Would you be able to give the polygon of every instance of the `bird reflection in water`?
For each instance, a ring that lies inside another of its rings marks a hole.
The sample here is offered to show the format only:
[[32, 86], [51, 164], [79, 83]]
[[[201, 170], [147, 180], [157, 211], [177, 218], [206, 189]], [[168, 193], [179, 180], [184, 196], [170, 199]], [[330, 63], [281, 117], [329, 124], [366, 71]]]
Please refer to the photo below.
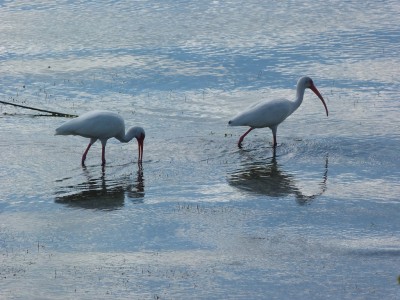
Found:
[[[145, 194], [144, 189], [143, 167], [140, 165], [137, 171], [136, 178], [132, 183], [132, 179], [128, 176], [114, 180], [107, 180], [104, 168], [102, 168], [101, 177], [94, 177], [86, 167], [82, 167], [84, 173], [87, 181], [74, 185], [67, 186], [63, 188], [71, 192], [66, 195], [56, 196], [55, 201], [57, 203], [64, 204], [70, 207], [104, 210], [113, 210], [118, 209], [124, 206], [124, 202], [126, 198], [135, 203], [142, 203]], [[64, 193], [62, 190], [60, 193]]]
[[319, 191], [311, 195], [304, 194], [300, 188], [296, 184], [296, 177], [284, 171], [278, 163], [275, 154], [275, 152], [268, 162], [263, 161], [253, 162], [234, 172], [230, 175], [228, 180], [230, 185], [245, 191], [253, 192], [271, 197], [284, 197], [290, 195], [294, 195], [296, 198], [296, 202], [301, 205], [308, 204], [326, 191], [327, 187], [328, 159], [326, 155], [324, 170], [319, 185]]

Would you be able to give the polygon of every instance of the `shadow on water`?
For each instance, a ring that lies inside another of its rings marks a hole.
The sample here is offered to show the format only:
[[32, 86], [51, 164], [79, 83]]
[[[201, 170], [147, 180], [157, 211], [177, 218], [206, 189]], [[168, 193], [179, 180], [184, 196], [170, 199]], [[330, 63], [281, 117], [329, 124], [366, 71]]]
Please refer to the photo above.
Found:
[[60, 196], [56, 196], [55, 201], [57, 203], [66, 205], [70, 207], [79, 208], [103, 210], [114, 210], [123, 207], [126, 198], [130, 199], [133, 203], [143, 203], [143, 199], [145, 194], [144, 187], [143, 169], [140, 165], [136, 175], [136, 178], [132, 183], [132, 179], [128, 176], [115, 180], [108, 180], [106, 174], [104, 167], [99, 177], [93, 176], [86, 167], [82, 167], [86, 180], [86, 181], [76, 184], [63, 187], [63, 191], [59, 191], [57, 194], [64, 193], [66, 189], [68, 194]]
[[245, 164], [239, 169], [231, 173], [228, 178], [229, 185], [242, 190], [264, 195], [271, 197], [284, 197], [290, 195], [295, 195], [297, 204], [304, 205], [311, 202], [326, 191], [327, 187], [328, 161], [328, 155], [326, 156], [324, 170], [321, 177], [321, 181], [319, 184], [319, 190], [317, 193], [310, 195], [305, 195], [302, 191], [296, 184], [296, 179], [294, 175], [284, 171], [277, 161], [276, 153], [274, 152], [272, 157], [265, 161], [252, 161], [251, 163]]

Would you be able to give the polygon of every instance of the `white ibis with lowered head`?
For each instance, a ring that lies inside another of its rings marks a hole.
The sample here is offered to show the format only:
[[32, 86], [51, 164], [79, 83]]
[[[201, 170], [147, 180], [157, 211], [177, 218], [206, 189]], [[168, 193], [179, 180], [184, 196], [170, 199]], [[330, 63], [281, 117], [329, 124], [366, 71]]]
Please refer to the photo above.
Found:
[[262, 101], [251, 106], [243, 112], [239, 114], [229, 121], [229, 126], [248, 126], [251, 128], [241, 136], [238, 142], [238, 146], [241, 147], [241, 144], [245, 136], [251, 131], [256, 128], [261, 128], [268, 127], [272, 130], [273, 136], [273, 147], [275, 148], [277, 144], [276, 134], [278, 125], [284, 121], [288, 117], [300, 106], [303, 100], [305, 89], [310, 88], [321, 100], [325, 108], [327, 117], [328, 115], [328, 110], [325, 101], [314, 84], [312, 79], [309, 77], [302, 77], [297, 81], [296, 96], [295, 101], [290, 101], [286, 99], [277, 99], [268, 101]]
[[123, 118], [116, 113], [105, 111], [94, 110], [86, 113], [74, 119], [68, 121], [56, 129], [55, 135], [77, 135], [91, 139], [82, 157], [81, 163], [84, 167], [86, 156], [91, 146], [98, 140], [100, 140], [102, 144], [102, 165], [104, 166], [106, 162], [105, 159], [105, 147], [108, 139], [115, 138], [121, 142], [126, 143], [136, 137], [138, 144], [138, 162], [142, 162], [143, 152], [143, 147], [145, 136], [144, 128], [138, 127], [131, 127], [125, 135], [125, 126]]

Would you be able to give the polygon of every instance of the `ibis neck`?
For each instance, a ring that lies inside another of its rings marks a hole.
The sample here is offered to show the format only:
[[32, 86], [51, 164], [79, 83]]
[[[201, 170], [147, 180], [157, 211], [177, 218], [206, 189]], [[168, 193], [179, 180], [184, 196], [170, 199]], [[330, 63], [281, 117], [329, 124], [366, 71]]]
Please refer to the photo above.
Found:
[[292, 112], [293, 112], [298, 109], [301, 104], [302, 104], [304, 96], [305, 90], [305, 89], [306, 88], [297, 86], [296, 94], [296, 98], [294, 102], [293, 103]]
[[145, 134], [143, 128], [139, 127], [131, 127], [126, 133], [122, 131], [120, 134], [121, 135], [116, 136], [116, 137], [119, 141], [123, 143], [127, 143], [131, 141], [134, 138], [138, 139], [141, 138], [145, 139], [144, 138]]
[[116, 137], [119, 141], [123, 143], [127, 143], [130, 142], [133, 138], [134, 137], [130, 137], [127, 135], [122, 135], [124, 136]]
[[126, 135], [125, 132], [122, 133], [114, 138], [118, 139], [120, 142], [124, 143], [128, 143], [133, 137], [134, 136], [129, 136], [127, 133]]

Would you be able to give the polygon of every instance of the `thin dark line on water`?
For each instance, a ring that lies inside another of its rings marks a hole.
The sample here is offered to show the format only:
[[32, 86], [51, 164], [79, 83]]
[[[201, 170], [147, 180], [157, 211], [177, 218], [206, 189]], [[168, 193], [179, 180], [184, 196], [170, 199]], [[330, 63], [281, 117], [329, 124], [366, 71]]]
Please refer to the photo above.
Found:
[[47, 110], [41, 109], [23, 105], [13, 103], [5, 101], [0, 101], [0, 103], [7, 105], [11, 105], [17, 107], [33, 110], [43, 112], [49, 113], [53, 116], [60, 117], [64, 117], [73, 118], [78, 116], [76, 115], [75, 115], [63, 113]]

